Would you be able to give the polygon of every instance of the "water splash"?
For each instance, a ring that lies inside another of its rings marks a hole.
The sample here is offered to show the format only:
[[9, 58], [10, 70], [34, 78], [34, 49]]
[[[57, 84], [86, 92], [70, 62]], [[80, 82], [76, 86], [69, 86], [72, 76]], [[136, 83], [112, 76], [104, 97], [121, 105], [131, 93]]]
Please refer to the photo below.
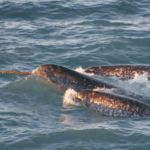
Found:
[[83, 69], [80, 65], [79, 67], [74, 70], [81, 73], [84, 73], [85, 69]]
[[135, 74], [135, 77], [133, 79], [125, 80], [127, 81], [118, 80], [118, 82], [119, 86], [127, 90], [131, 90], [130, 91], [138, 93], [147, 97], [150, 97], [150, 91], [149, 93], [150, 89], [150, 82], [149, 84], [148, 78], [146, 74], [140, 75], [139, 74]]
[[[106, 77], [98, 75], [91, 74], [87, 73], [84, 72], [84, 68], [83, 70], [82, 67], [80, 67], [76, 69], [76, 71], [92, 76], [94, 78], [99, 79], [97, 80], [102, 80], [109, 83], [126, 90], [129, 91], [133, 91], [131, 92], [137, 93], [144, 96], [149, 98], [150, 96], [150, 85], [148, 79], [148, 77], [146, 73], [142, 75], [135, 73], [135, 75], [133, 79], [124, 80], [123, 81], [121, 77], [111, 76], [113, 77]], [[97, 88], [99, 89], [93, 89], [96, 91], [102, 91], [112, 93], [113, 91], [113, 90], [101, 88]]]
[[63, 97], [63, 105], [67, 105], [65, 104], [69, 105], [68, 104], [79, 106], [80, 104], [81, 103], [77, 102], [75, 96], [76, 98], [77, 93], [74, 89], [68, 88], [70, 89], [67, 89]]
[[32, 69], [32, 74], [36, 74], [36, 73], [38, 70], [38, 68], [37, 68], [33, 70]]
[[134, 77], [134, 78], [129, 80], [130, 84], [135, 83], [141, 83], [144, 84], [142, 83], [147, 84], [148, 82], [148, 77], [147, 73], [146, 73], [142, 75], [140, 75], [136, 73]]
[[80, 73], [90, 75], [94, 75], [94, 73], [87, 73], [86, 74], [85, 69], [83, 69], [80, 65], [79, 67], [74, 70]]

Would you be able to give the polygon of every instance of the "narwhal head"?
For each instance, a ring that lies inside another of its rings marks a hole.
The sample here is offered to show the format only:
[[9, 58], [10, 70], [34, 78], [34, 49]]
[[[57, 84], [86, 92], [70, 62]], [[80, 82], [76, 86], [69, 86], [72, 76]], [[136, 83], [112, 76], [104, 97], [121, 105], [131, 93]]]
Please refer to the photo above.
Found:
[[[32, 71], [32, 74], [37, 74], [45, 78], [53, 81], [54, 82], [55, 82], [59, 79], [58, 78], [62, 79], [63, 77], [67, 77], [66, 78], [73, 81], [74, 79], [73, 75], [71, 74], [75, 73], [69, 69], [68, 69], [64, 67], [52, 64], [44, 64], [42, 65], [38, 68]], [[55, 79], [56, 81], [54, 81]]]
[[32, 71], [32, 74], [37, 74], [45, 78], [47, 78], [49, 74], [54, 74], [58, 68], [58, 66], [53, 64], [44, 64], [40, 66], [36, 69]]

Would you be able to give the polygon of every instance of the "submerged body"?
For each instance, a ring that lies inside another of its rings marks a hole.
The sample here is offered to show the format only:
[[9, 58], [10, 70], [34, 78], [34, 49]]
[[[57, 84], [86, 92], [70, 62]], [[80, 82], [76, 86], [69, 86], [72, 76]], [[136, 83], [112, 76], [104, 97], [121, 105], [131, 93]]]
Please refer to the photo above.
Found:
[[134, 78], [135, 74], [137, 74], [141, 75], [146, 74], [150, 80], [150, 66], [138, 65], [116, 65], [114, 66], [105, 66], [95, 67], [91, 67], [85, 70], [85, 72], [89, 73], [93, 73], [99, 75], [97, 74], [108, 76], [116, 76], [128, 79], [129, 78]]
[[82, 103], [86, 106], [103, 114], [113, 116], [118, 116], [131, 117], [135, 117], [142, 116], [140, 117], [146, 116], [150, 116], [150, 106], [142, 102], [137, 101], [133, 99], [127, 97], [123, 97], [121, 96], [108, 93], [92, 91], [83, 91], [79, 93], [78, 93], [76, 97], [77, 98], [82, 101]]
[[101, 88], [112, 89], [114, 93], [115, 93], [127, 96], [132, 97], [136, 99], [143, 100], [143, 96], [125, 90], [117, 87], [113, 85], [107, 83], [90, 77], [90, 76], [85, 75], [70, 69], [60, 66], [52, 64], [43, 64], [45, 65], [41, 65], [40, 67], [33, 71], [33, 73], [37, 74], [57, 84], [66, 89], [69, 88], [71, 88], [77, 91], [78, 92], [80, 92], [84, 90], [92, 90], [96, 88]]

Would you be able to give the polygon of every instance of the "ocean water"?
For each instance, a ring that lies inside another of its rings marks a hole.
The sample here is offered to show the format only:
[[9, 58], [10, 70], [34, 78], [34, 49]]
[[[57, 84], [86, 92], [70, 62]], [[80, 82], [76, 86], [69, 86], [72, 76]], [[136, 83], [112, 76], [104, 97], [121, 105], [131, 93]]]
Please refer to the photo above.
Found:
[[[86, 68], [93, 66], [123, 64], [142, 64], [149, 65], [150, 53], [150, 4], [149, 0], [96, 0], [90, 1], [86, 0], [61, 0], [0, 0], [0, 70], [27, 71], [29, 72], [38, 67], [42, 64], [51, 63], [67, 67], [73, 69], [78, 69], [80, 72]], [[150, 150], [150, 117], [145, 117], [129, 118], [105, 116], [83, 106], [72, 98], [74, 94], [72, 90], [63, 91], [60, 87], [54, 85], [42, 78], [34, 75], [28, 76], [4, 74], [0, 74], [0, 149], [3, 150], [95, 150], [140, 150]], [[123, 81], [117, 78], [99, 77], [100, 79], [131, 91], [139, 93], [150, 98], [150, 83], [145, 75], [141, 76], [136, 75], [134, 79]]]

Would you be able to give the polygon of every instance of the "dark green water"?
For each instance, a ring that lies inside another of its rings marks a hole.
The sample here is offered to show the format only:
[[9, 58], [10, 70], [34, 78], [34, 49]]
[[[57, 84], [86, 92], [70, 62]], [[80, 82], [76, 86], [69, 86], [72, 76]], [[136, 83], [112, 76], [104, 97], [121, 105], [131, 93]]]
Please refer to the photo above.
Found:
[[[79, 67], [86, 68], [92, 66], [124, 64], [144, 64], [149, 65], [150, 53], [150, 2], [147, 0], [139, 1], [141, 0], [106, 0], [84, 1], [78, 0], [74, 1], [68, 0], [61, 1], [43, 0], [12, 0], [10, 1], [0, 0], [0, 70], [32, 71], [34, 69], [45, 63], [52, 63], [74, 69]], [[72, 101], [68, 98], [66, 104], [64, 98], [64, 91], [41, 78], [36, 76], [30, 76], [12, 75], [0, 74], [0, 150], [58, 150], [97, 150], [101, 149], [106, 150], [110, 149], [119, 150], [150, 150], [150, 118], [117, 118], [101, 115], [76, 103], [71, 103]], [[134, 92], [150, 97], [150, 85], [146, 76], [138, 76], [133, 79], [128, 81], [123, 81], [111, 78], [101, 78], [104, 80], [111, 83]]]

